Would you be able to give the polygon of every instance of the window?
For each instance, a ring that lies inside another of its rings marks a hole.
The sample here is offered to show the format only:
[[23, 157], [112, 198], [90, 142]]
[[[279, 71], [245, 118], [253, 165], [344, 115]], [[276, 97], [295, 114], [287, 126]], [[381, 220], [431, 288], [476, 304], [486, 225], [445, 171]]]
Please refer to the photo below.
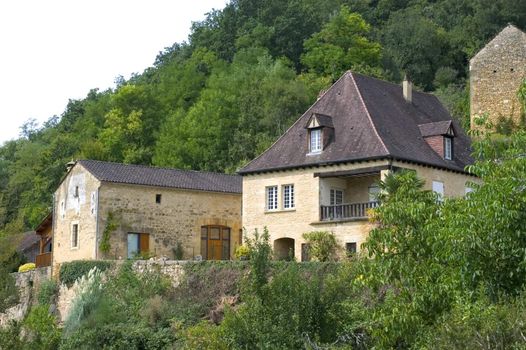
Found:
[[230, 259], [230, 252], [231, 230], [229, 227], [219, 226], [201, 226], [201, 247], [200, 251], [203, 260], [226, 260]]
[[444, 158], [447, 160], [452, 160], [453, 156], [453, 150], [452, 139], [449, 137], [444, 137]]
[[302, 243], [301, 246], [301, 262], [310, 261], [310, 245], [307, 243]]
[[161, 194], [156, 194], [156, 198], [155, 199], [157, 204], [160, 204], [161, 202]]
[[444, 183], [439, 181], [433, 181], [432, 186], [432, 190], [439, 195], [439, 200], [442, 200], [444, 196]]
[[330, 205], [339, 205], [343, 203], [343, 190], [333, 189], [331, 189], [330, 192]]
[[134, 258], [141, 254], [149, 251], [149, 234], [145, 233], [128, 233], [127, 238], [127, 243], [128, 251], [127, 255], [128, 259]]
[[321, 137], [321, 129], [314, 129], [310, 130], [310, 152], [313, 153], [321, 152], [322, 150]]
[[465, 188], [465, 195], [466, 195], [474, 191], [475, 190], [471, 187], [467, 186]]
[[74, 224], [72, 225], [71, 240], [71, 247], [73, 248], [77, 248], [78, 246], [78, 224]]
[[295, 207], [294, 198], [294, 185], [284, 185], [283, 188], [283, 208], [286, 209], [291, 209]]
[[79, 197], [79, 186], [76, 186], [74, 192], [74, 197], [77, 198]]
[[357, 251], [357, 246], [356, 242], [348, 242], [350, 243], [346, 243], [346, 250], [347, 256], [353, 256]]
[[266, 196], [267, 194], [266, 203], [266, 210], [274, 210], [278, 209], [278, 197], [277, 199], [278, 194], [278, 190], [277, 186], [271, 186], [266, 188]]
[[380, 192], [380, 187], [377, 185], [379, 184], [372, 184], [368, 189], [369, 197], [369, 201], [372, 202], [378, 201], [378, 195]]

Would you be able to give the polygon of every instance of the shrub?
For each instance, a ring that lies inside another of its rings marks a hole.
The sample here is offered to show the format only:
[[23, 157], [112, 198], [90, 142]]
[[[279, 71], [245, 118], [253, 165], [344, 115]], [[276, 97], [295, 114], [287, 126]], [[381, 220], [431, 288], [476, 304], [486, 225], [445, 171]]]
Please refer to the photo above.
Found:
[[19, 322], [12, 321], [3, 327], [0, 327], [0, 349], [23, 349], [23, 344], [21, 338], [20, 340], [21, 323]]
[[309, 245], [309, 252], [312, 257], [316, 260], [322, 262], [333, 261], [337, 259], [337, 254], [339, 246], [336, 239], [334, 233], [325, 231], [314, 231], [312, 232], [304, 233], [303, 237]]
[[102, 272], [111, 267], [112, 263], [107, 261], [85, 260], [80, 260], [64, 263], [61, 265], [59, 274], [60, 282], [70, 286], [78, 279], [87, 274], [91, 269], [96, 268]]
[[95, 267], [89, 271], [87, 275], [82, 276], [79, 281], [79, 291], [77, 296], [73, 301], [70, 312], [64, 324], [64, 333], [69, 334], [76, 330], [80, 326], [82, 321], [97, 307], [102, 295], [101, 272]]
[[23, 273], [23, 272], [27, 272], [35, 269], [36, 267], [37, 266], [33, 263], [27, 263], [22, 265], [18, 268], [18, 272]]
[[250, 249], [245, 245], [241, 245], [236, 248], [234, 255], [235, 258], [239, 260], [246, 260], [249, 258], [250, 254]]
[[51, 350], [56, 349], [61, 337], [61, 333], [56, 323], [55, 317], [48, 313], [49, 305], [39, 305], [32, 308], [26, 319], [24, 320], [23, 325], [25, 330], [24, 339], [27, 343], [26, 345], [28, 349]]
[[18, 290], [15, 284], [15, 280], [7, 270], [3, 268], [0, 268], [0, 313], [3, 312], [10, 307], [15, 305], [18, 301]]
[[184, 329], [179, 335], [181, 338], [179, 342], [180, 344], [178, 348], [191, 350], [192, 349], [215, 350], [226, 350], [231, 348], [225, 341], [225, 339], [221, 332], [221, 328], [207, 321], [202, 321], [191, 327]]
[[53, 301], [58, 291], [58, 287], [57, 283], [53, 280], [46, 280], [41, 284], [38, 292], [37, 297], [38, 302], [42, 305], [49, 304], [53, 303]]

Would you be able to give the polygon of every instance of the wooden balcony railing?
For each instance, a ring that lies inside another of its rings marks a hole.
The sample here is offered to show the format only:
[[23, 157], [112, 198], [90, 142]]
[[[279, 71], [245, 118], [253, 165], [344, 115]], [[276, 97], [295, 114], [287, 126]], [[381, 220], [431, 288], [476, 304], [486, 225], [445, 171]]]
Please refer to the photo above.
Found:
[[45, 253], [37, 255], [35, 263], [37, 268], [51, 266], [52, 258], [52, 254], [50, 251], [49, 253]]
[[359, 218], [367, 218], [367, 209], [375, 208], [379, 206], [379, 202], [373, 201], [374, 202], [354, 203], [344, 204], [323, 206], [323, 204], [320, 209], [321, 221], [326, 221], [346, 219]]

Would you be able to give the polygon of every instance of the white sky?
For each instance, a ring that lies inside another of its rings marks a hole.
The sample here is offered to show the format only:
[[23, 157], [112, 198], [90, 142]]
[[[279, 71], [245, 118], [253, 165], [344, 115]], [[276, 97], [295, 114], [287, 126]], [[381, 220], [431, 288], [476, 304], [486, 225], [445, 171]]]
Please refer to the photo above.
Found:
[[91, 88], [105, 89], [114, 86], [115, 77], [121, 75], [128, 79], [131, 73], [140, 72], [152, 65], [158, 52], [176, 42], [181, 42], [187, 39], [192, 21], [202, 20], [212, 8], [222, 9], [228, 0], [195, 0], [191, 1], [167, 0], [0, 0], [0, 144], [7, 140], [17, 138], [23, 122], [31, 118], [37, 119], [40, 123], [55, 115], [61, 115], [69, 99], [84, 98]]

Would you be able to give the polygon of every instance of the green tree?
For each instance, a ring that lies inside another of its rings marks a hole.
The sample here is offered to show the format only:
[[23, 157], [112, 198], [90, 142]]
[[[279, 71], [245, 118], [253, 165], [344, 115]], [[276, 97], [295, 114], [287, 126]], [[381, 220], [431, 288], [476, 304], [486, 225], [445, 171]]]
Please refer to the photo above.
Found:
[[307, 68], [311, 72], [321, 75], [327, 75], [336, 79], [345, 71], [350, 69], [360, 71], [379, 74], [381, 51], [380, 44], [370, 40], [369, 37], [370, 27], [359, 14], [351, 13], [348, 7], [343, 6], [338, 14], [331, 19], [323, 28], [321, 31], [315, 34], [309, 39], [305, 41], [305, 50], [302, 56], [302, 62]]

